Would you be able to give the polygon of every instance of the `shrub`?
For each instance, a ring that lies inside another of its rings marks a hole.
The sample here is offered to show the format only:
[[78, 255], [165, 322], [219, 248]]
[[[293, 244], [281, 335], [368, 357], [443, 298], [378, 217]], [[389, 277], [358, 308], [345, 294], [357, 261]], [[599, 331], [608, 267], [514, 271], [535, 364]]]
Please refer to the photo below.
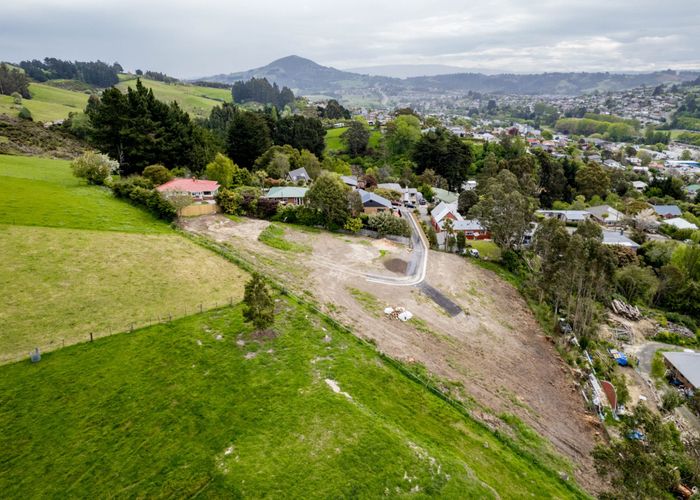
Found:
[[396, 217], [388, 212], [383, 212], [369, 216], [367, 224], [369, 228], [375, 230], [381, 235], [410, 236], [410, 228], [407, 222], [402, 218]]
[[159, 164], [151, 165], [145, 168], [142, 175], [153, 183], [154, 186], [158, 186], [164, 184], [172, 179], [173, 175], [169, 169], [164, 166]]
[[30, 121], [33, 121], [33, 117], [30, 111], [30, 110], [25, 107], [22, 107], [19, 112], [18, 116], [22, 119]]
[[670, 412], [679, 407], [685, 402], [684, 398], [680, 395], [678, 391], [674, 389], [671, 389], [664, 393], [662, 399], [662, 409], [667, 412]]
[[119, 198], [129, 199], [132, 203], [142, 206], [161, 219], [168, 221], [174, 220], [177, 216], [177, 209], [173, 204], [161, 195], [161, 193], [154, 189], [150, 181], [142, 177], [132, 177], [115, 182], [112, 186], [113, 193]]
[[118, 162], [110, 159], [109, 156], [91, 151], [87, 151], [73, 161], [71, 166], [74, 176], [86, 179], [89, 184], [99, 185], [103, 185], [111, 179], [111, 175], [117, 170], [119, 166]]
[[346, 222], [343, 228], [354, 233], [357, 233], [363, 227], [363, 223], [361, 219], [359, 218], [349, 218]]
[[223, 188], [218, 191], [216, 198], [216, 203], [220, 206], [224, 213], [236, 215], [240, 213], [243, 200], [243, 195], [238, 191]]

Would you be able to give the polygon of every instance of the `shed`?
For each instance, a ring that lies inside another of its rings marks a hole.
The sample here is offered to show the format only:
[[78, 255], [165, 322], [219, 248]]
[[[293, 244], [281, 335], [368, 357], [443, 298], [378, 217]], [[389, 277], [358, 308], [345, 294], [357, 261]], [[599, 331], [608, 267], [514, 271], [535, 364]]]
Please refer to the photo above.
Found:
[[694, 390], [700, 386], [700, 353], [692, 352], [662, 352], [664, 359], [666, 365], [676, 379], [680, 381], [686, 386]]

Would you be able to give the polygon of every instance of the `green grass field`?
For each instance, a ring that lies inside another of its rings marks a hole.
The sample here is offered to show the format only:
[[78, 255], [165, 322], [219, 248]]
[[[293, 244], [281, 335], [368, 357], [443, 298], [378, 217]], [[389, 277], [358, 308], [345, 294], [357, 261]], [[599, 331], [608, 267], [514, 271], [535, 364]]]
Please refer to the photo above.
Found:
[[479, 251], [480, 257], [484, 259], [493, 261], [497, 261], [501, 259], [501, 252], [499, 247], [495, 243], [491, 241], [477, 240], [468, 240], [467, 245]]
[[88, 229], [140, 232], [170, 232], [169, 226], [148, 213], [113, 197], [108, 189], [88, 185], [72, 176], [68, 161], [37, 158], [0, 155], [0, 223], [9, 224]]
[[98, 497], [184, 497], [221, 498], [256, 497], [321, 498], [436, 497], [449, 498], [567, 498], [584, 496], [572, 485], [560, 480], [556, 471], [537, 464], [528, 450], [510, 445], [397, 370], [350, 334], [338, 330], [303, 307], [282, 298], [274, 334], [254, 334], [241, 318], [241, 307], [221, 309], [47, 354], [38, 365], [23, 362], [0, 367], [0, 447], [3, 451], [0, 490], [6, 498]]
[[[22, 99], [22, 105], [31, 111], [34, 121], [48, 122], [67, 118], [70, 112], [82, 112], [87, 104], [88, 98], [88, 94], [54, 87], [49, 85], [36, 83], [31, 83], [29, 89], [33, 99]], [[20, 110], [14, 105], [13, 98], [9, 96], [0, 95], [0, 112], [12, 116], [17, 116]]]
[[269, 224], [261, 233], [258, 238], [259, 241], [273, 248], [294, 253], [309, 253], [312, 249], [308, 246], [293, 242], [287, 241], [285, 238], [285, 229], [281, 225], [275, 224]]
[[97, 336], [127, 330], [131, 323], [141, 325], [156, 317], [191, 314], [201, 302], [207, 308], [241, 297], [246, 274], [223, 259], [178, 236], [168, 225], [142, 210], [112, 196], [107, 189], [87, 185], [72, 176], [68, 161], [28, 157], [0, 156], [0, 269], [0, 287], [3, 291], [4, 305], [0, 311], [0, 362], [26, 356], [30, 349], [37, 346], [44, 350], [83, 340], [92, 332]]
[[[326, 131], [325, 141], [326, 143], [326, 152], [342, 152], [346, 147], [340, 136], [347, 130], [347, 126], [342, 128], [333, 128]], [[375, 130], [371, 130], [370, 135], [369, 146], [372, 148], [379, 148], [381, 141], [381, 133]]]
[[[223, 89], [204, 87], [186, 84], [168, 84], [152, 80], [142, 79], [142, 83], [147, 87], [152, 89], [156, 98], [166, 102], [176, 101], [180, 107], [192, 115], [199, 117], [208, 117], [210, 112], [213, 107], [220, 105], [224, 102], [232, 102], [232, 97], [230, 89]], [[128, 87], [134, 87], [136, 84], [136, 78], [121, 81], [116, 87], [125, 92]]]

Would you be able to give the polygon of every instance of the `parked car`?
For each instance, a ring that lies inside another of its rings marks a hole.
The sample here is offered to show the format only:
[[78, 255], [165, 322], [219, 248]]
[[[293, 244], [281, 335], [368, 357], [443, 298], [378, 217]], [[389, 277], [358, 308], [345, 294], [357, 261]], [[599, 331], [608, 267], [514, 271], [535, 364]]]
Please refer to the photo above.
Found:
[[408, 208], [412, 209], [416, 207], [414, 203], [410, 202], [407, 202], [403, 205], [407, 208]]
[[420, 205], [426, 205], [427, 203], [425, 199], [420, 199], [419, 202]]
[[473, 248], [471, 249], [469, 249], [469, 255], [474, 258], [480, 258], [480, 254], [478, 250]]

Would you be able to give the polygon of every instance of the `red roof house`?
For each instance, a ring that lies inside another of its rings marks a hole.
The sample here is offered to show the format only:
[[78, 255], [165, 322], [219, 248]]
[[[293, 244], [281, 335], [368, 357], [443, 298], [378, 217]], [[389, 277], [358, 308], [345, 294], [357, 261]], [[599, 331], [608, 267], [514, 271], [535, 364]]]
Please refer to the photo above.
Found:
[[197, 201], [213, 201], [217, 193], [220, 186], [216, 181], [195, 179], [179, 178], [175, 178], [155, 188], [160, 192], [171, 191], [184, 192], [188, 193]]

